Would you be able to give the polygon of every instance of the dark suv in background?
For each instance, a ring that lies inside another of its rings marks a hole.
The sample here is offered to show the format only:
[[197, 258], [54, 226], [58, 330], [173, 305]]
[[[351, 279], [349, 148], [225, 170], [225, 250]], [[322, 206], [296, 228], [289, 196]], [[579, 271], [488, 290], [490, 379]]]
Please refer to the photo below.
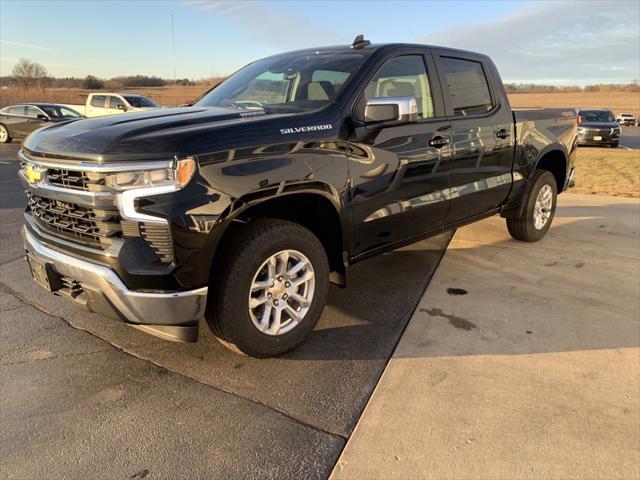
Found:
[[611, 147], [618, 147], [621, 129], [615, 117], [611, 111], [606, 109], [584, 109], [578, 111], [578, 145], [608, 145]]

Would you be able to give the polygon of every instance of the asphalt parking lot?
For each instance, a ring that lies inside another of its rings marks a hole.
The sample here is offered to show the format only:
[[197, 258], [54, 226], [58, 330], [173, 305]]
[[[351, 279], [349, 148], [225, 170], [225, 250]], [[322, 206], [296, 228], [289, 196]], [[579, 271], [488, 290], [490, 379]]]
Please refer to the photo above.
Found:
[[357, 265], [350, 274], [348, 289], [331, 288], [328, 307], [308, 341], [299, 349], [279, 359], [257, 360], [232, 354], [216, 343], [203, 324], [198, 344], [176, 344], [153, 338], [115, 321], [85, 311], [60, 298], [45, 293], [31, 281], [23, 259], [20, 235], [24, 197], [16, 177], [18, 144], [0, 145], [0, 377], [3, 393], [0, 403], [0, 468], [6, 478], [248, 478], [327, 478], [349, 437], [398, 340], [451, 238], [451, 232]]
[[632, 149], [640, 149], [640, 127], [623, 126], [621, 129], [621, 133], [620, 144], [623, 148]]

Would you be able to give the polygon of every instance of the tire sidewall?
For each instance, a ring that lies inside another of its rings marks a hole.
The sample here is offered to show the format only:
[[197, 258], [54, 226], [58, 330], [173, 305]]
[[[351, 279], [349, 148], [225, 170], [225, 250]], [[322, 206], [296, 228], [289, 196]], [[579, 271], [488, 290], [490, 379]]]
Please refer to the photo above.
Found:
[[[323, 310], [328, 290], [328, 263], [322, 244], [310, 233], [303, 230], [296, 237], [284, 238], [277, 238], [270, 242], [251, 241], [242, 247], [235, 260], [231, 262], [230, 274], [227, 278], [232, 279], [232, 285], [222, 285], [217, 307], [217, 318], [218, 326], [224, 336], [243, 352], [249, 355], [260, 357], [277, 355], [293, 348], [313, 329]], [[310, 307], [302, 321], [290, 331], [281, 335], [268, 335], [262, 332], [254, 325], [249, 312], [248, 299], [252, 282], [258, 270], [269, 257], [283, 250], [297, 250], [306, 256], [312, 264], [315, 276], [314, 296]], [[229, 312], [238, 312], [233, 318], [229, 318]]]
[[[538, 240], [544, 237], [550, 228], [554, 218], [557, 205], [557, 188], [555, 178], [550, 172], [546, 171], [537, 177], [531, 191], [527, 202], [526, 221], [527, 236], [534, 240]], [[552, 200], [551, 215], [542, 229], [536, 229], [534, 219], [535, 205], [539, 192], [545, 185], [549, 185], [552, 190]]]

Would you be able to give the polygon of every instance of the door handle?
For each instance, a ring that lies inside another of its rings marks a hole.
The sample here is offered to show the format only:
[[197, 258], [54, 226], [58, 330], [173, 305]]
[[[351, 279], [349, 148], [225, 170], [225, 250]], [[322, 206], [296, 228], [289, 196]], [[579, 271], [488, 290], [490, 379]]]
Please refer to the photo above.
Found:
[[450, 143], [450, 139], [440, 136], [435, 136], [429, 141], [429, 145], [435, 148], [440, 148]]
[[497, 132], [496, 133], [496, 137], [500, 138], [501, 139], [505, 139], [511, 136], [509, 131], [505, 129], [502, 129]]

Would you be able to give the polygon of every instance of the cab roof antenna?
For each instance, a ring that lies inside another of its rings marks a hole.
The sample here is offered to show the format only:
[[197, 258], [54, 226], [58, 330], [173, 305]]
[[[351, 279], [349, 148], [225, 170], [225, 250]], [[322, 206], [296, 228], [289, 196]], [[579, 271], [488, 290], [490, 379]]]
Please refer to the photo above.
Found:
[[370, 40], [365, 40], [363, 34], [361, 34], [357, 36], [356, 37], [351, 45], [352, 50], [353, 49], [358, 49], [362, 48], [371, 44]]

